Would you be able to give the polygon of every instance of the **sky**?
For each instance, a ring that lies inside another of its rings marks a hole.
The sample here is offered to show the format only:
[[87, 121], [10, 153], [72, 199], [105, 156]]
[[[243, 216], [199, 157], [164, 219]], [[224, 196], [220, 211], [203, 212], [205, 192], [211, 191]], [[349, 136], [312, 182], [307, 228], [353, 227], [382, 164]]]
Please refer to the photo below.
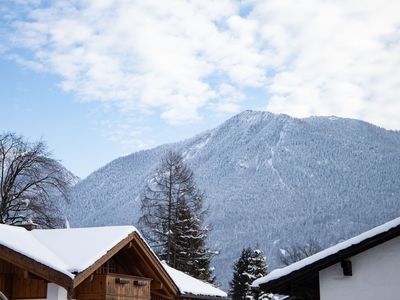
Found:
[[214, 127], [245, 109], [262, 110], [299, 117], [314, 115], [331, 115], [361, 119], [388, 129], [400, 130], [400, 0], [303, 0], [299, 1], [277, 0], [252, 1], [216, 0], [56, 0], [15, 0], [1, 2], [0, 7], [0, 131], [14, 131], [32, 141], [43, 139], [56, 158], [75, 174], [82, 178], [117, 157], [166, 143], [180, 140]]

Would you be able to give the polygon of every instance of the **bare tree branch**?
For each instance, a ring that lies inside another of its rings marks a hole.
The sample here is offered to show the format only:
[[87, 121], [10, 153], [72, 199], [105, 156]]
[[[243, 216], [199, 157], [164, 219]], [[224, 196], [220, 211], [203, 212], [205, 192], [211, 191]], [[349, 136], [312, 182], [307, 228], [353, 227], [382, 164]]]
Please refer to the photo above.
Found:
[[54, 199], [60, 199], [57, 195], [61, 194], [61, 199], [68, 199], [68, 190], [71, 183], [71, 178], [61, 164], [52, 158], [46, 147], [45, 143], [41, 141], [34, 143], [30, 143], [26, 141], [20, 136], [13, 133], [5, 133], [0, 135], [0, 223], [11, 224], [15, 224], [27, 222], [34, 222], [43, 227], [54, 227], [60, 224], [59, 213]]
[[279, 256], [279, 260], [285, 265], [287, 266], [301, 260], [314, 254], [321, 251], [322, 249], [318, 242], [317, 241], [313, 239], [309, 239], [305, 244], [301, 245], [297, 244], [287, 248], [280, 249], [278, 256]]

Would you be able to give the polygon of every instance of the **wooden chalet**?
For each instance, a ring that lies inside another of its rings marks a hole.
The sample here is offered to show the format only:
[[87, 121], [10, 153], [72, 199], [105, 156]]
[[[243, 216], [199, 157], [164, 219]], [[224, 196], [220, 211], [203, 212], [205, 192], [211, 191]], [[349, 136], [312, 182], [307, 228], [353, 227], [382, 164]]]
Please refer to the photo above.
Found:
[[266, 276], [255, 281], [252, 286], [254, 290], [289, 296], [284, 299], [302, 300], [330, 300], [339, 299], [346, 300], [361, 299], [365, 300], [382, 299], [388, 300], [399, 299], [400, 291], [400, 217], [389, 222], [374, 228], [355, 237], [333, 246], [284, 268], [274, 270]]
[[24, 228], [6, 225], [0, 225], [0, 291], [9, 299], [38, 299], [61, 300], [71, 299], [84, 300], [144, 300], [207, 299], [226, 298], [225, 293], [209, 284], [196, 279], [163, 264], [152, 251], [136, 229], [132, 226], [101, 227], [68, 229], [35, 230], [29, 231]]

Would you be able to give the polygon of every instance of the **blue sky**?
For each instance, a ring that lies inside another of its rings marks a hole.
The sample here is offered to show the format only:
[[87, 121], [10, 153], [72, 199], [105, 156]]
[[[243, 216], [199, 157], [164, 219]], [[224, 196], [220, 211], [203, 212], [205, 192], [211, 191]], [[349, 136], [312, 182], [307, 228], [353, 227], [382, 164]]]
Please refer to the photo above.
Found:
[[333, 115], [362, 119], [386, 128], [400, 129], [400, 19], [400, 2], [395, 0], [382, 2], [377, 0], [355, 1], [326, 1], [310, 0], [299, 2], [279, 0], [251, 1], [218, 0], [162, 1], [156, 0], [118, 1], [104, 0], [64, 1], [18, 0], [0, 5], [0, 102], [2, 109], [0, 124], [3, 131], [15, 131], [32, 140], [43, 138], [57, 159], [78, 176], [83, 177], [113, 159], [131, 152], [182, 139], [218, 125], [231, 116], [245, 109], [264, 110], [300, 117], [315, 115]]
[[39, 73], [23, 67], [7, 59], [0, 59], [0, 105], [4, 108], [0, 121], [0, 128], [4, 131], [12, 131], [23, 135], [32, 142], [42, 139], [46, 142], [54, 158], [61, 160], [63, 164], [77, 175], [83, 177], [119, 156], [126, 155], [135, 151], [183, 139], [218, 125], [220, 121], [230, 116], [212, 116], [203, 121], [183, 126], [167, 126], [157, 117], [148, 117], [139, 124], [146, 126], [147, 144], [143, 145], [135, 145], [135, 137], [129, 140], [129, 128], [121, 133], [125, 142], [111, 139], [109, 131], [114, 129], [102, 123], [105, 118], [108, 122], [123, 123], [129, 123], [129, 118], [110, 109], [99, 107], [96, 103], [82, 102], [72, 93], [65, 92], [58, 87], [59, 79], [55, 75]]

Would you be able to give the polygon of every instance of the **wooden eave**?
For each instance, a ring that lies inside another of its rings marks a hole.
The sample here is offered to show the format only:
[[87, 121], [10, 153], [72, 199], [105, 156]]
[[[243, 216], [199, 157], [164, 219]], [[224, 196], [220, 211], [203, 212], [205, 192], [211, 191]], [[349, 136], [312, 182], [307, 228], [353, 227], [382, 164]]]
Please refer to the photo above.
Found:
[[307, 278], [319, 278], [318, 273], [319, 271], [342, 261], [381, 244], [399, 236], [400, 236], [400, 225], [366, 239], [357, 244], [352, 245], [335, 253], [325, 257], [291, 273], [266, 283], [260, 284], [259, 290], [286, 295], [294, 295], [291, 291], [291, 287], [294, 285], [301, 285], [298, 283]]
[[163, 283], [168, 291], [175, 296], [179, 295], [179, 290], [176, 284], [175, 283], [166, 271], [165, 269], [158, 258], [143, 239], [136, 231], [134, 234], [138, 242], [137, 245], [137, 249], [141, 251], [140, 252], [145, 254], [148, 259], [150, 266], [160, 277], [164, 282]]
[[117, 244], [107, 251], [107, 253], [101, 257], [94, 263], [93, 264], [82, 271], [76, 274], [76, 275], [73, 281], [73, 288], [77, 287], [82, 282], [91, 275], [105, 263], [113, 256], [126, 246], [127, 244], [133, 240], [133, 233], [131, 233]]
[[73, 279], [67, 275], [37, 261], [27, 256], [9, 248], [3, 245], [0, 245], [0, 258], [22, 269], [26, 270], [35, 275], [49, 282], [53, 282], [67, 289], [71, 287], [73, 283]]
[[227, 297], [215, 296], [202, 295], [188, 294], [179, 294], [178, 299], [196, 299], [213, 300], [225, 300], [226, 298]]
[[146, 243], [137, 232], [133, 232], [126, 237], [113, 247], [104, 255], [100, 258], [93, 264], [89, 267], [82, 271], [77, 274], [76, 275], [73, 281], [73, 287], [74, 289], [112, 257], [124, 248], [127, 247], [134, 247], [138, 254], [144, 262], [149, 264], [150, 269], [160, 277], [162, 281], [161, 286], [166, 288], [172, 297], [178, 294], [178, 288], [162, 266], [160, 261]]

